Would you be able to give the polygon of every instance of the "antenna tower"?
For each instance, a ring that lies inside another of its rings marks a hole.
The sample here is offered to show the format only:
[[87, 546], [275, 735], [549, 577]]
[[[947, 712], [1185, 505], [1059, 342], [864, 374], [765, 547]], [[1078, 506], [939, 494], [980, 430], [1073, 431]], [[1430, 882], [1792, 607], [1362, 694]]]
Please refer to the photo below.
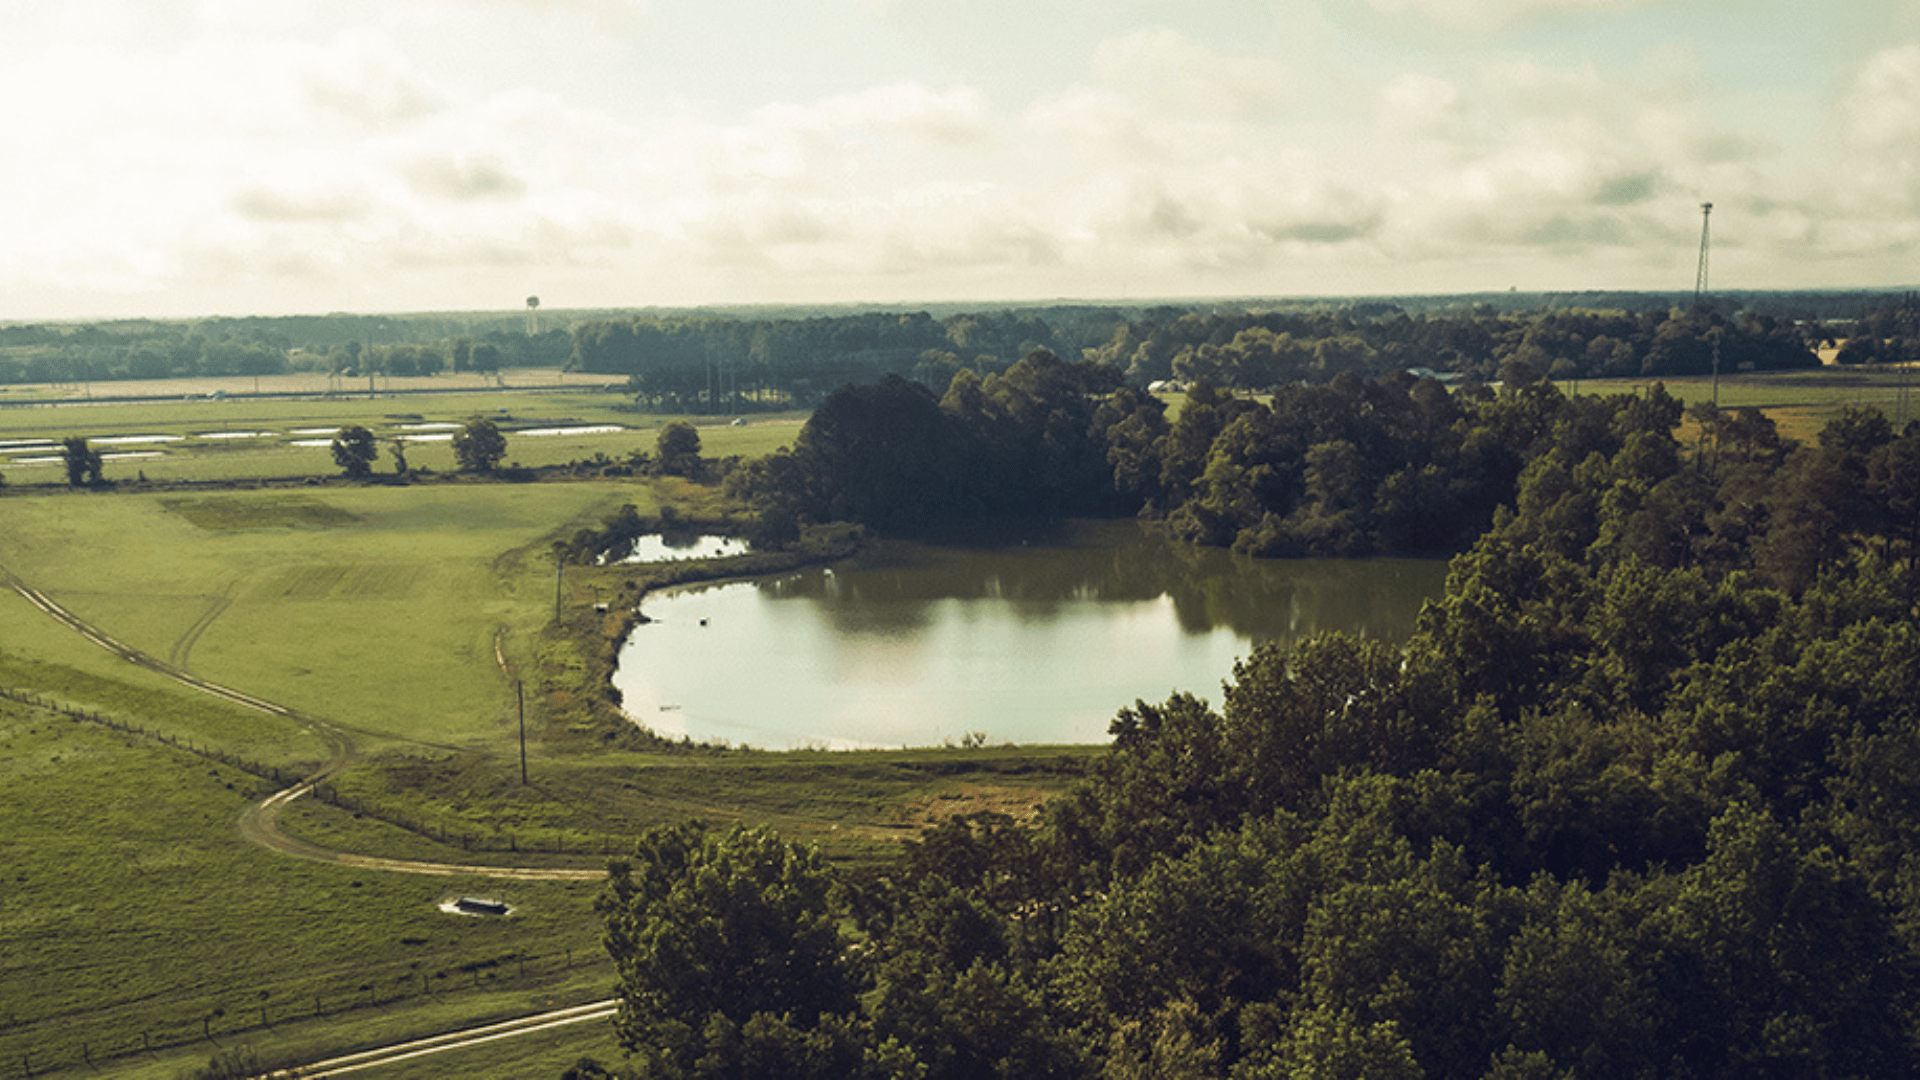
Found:
[[1701, 204], [1703, 220], [1694, 301], [1697, 310], [1708, 292], [1710, 233], [1710, 216], [1714, 205], [1710, 202]]
[[[1709, 283], [1710, 217], [1713, 207], [1711, 202], [1701, 203], [1703, 223], [1695, 290], [1694, 307], [1696, 314], [1703, 313], [1703, 303], [1707, 298]], [[1708, 332], [1712, 340], [1712, 403], [1717, 410], [1721, 336], [1717, 328], [1709, 327]]]

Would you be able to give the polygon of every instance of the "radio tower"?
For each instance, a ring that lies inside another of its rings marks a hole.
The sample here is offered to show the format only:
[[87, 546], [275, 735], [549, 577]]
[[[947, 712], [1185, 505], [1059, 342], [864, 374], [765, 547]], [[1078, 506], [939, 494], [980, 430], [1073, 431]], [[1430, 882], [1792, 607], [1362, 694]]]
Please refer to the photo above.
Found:
[[[1709, 287], [1710, 216], [1714, 205], [1710, 202], [1701, 203], [1703, 221], [1694, 300], [1695, 314], [1702, 314]], [[1720, 334], [1710, 326], [1708, 332], [1712, 340], [1712, 401], [1716, 410], [1718, 405], [1718, 384], [1720, 364]]]
[[1708, 290], [1710, 234], [1710, 217], [1713, 206], [1711, 202], [1701, 204], [1703, 221], [1694, 299], [1694, 307], [1698, 310]]

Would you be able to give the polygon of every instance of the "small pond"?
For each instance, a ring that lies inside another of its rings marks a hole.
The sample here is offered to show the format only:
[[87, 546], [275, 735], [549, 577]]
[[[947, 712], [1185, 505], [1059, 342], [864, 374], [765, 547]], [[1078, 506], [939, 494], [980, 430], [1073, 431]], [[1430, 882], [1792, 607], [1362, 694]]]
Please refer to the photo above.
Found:
[[746, 540], [733, 537], [689, 533], [685, 534], [654, 534], [639, 537], [626, 553], [602, 557], [601, 562], [619, 562], [639, 564], [742, 556], [750, 553], [750, 546]]
[[1442, 592], [1447, 563], [1436, 560], [1257, 560], [1166, 541], [1131, 522], [1076, 524], [1021, 545], [947, 547], [889, 542], [856, 561], [758, 581], [678, 589], [649, 597], [643, 607], [651, 622], [636, 627], [622, 649], [614, 682], [634, 720], [664, 735], [772, 749], [924, 746], [961, 741], [978, 732], [991, 743], [1078, 744], [1105, 742], [1114, 713], [1140, 699], [1157, 702], [1183, 690], [1219, 703], [1221, 682], [1258, 641], [1290, 641], [1325, 630], [1344, 630], [1398, 643], [1410, 635], [1421, 604]]

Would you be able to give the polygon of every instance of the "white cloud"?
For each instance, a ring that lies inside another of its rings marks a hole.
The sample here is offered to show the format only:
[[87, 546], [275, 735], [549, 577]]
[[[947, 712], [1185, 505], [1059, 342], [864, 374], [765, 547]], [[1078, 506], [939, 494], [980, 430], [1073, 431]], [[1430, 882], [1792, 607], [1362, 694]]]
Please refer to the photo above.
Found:
[[1284, 66], [1265, 56], [1223, 54], [1198, 45], [1176, 31], [1162, 28], [1137, 31], [1099, 42], [1092, 69], [1100, 84], [1129, 96], [1141, 109], [1211, 123], [1271, 118], [1293, 98], [1290, 80]]
[[1664, 0], [1367, 0], [1379, 12], [1393, 16], [1412, 15], [1450, 29], [1478, 32], [1493, 32], [1533, 18], [1579, 14], [1619, 14], [1658, 3]]
[[1869, 58], [1846, 105], [1853, 134], [1864, 145], [1880, 148], [1896, 147], [1905, 148], [1920, 140], [1920, 43], [1910, 43], [1882, 51]]
[[1381, 90], [1382, 121], [1387, 125], [1423, 133], [1446, 134], [1461, 121], [1461, 92], [1453, 81], [1411, 72], [1394, 77]]
[[298, 76], [302, 90], [317, 111], [337, 116], [371, 130], [385, 130], [422, 120], [446, 108], [445, 95], [411, 67], [404, 55], [385, 41], [346, 36], [324, 50], [309, 51], [300, 59]]

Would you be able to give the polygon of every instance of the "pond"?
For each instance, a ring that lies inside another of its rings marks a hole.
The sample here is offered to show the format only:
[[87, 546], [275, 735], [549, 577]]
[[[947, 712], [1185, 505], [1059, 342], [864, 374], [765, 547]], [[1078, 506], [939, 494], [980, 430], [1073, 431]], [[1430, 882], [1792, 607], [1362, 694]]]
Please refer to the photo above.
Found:
[[629, 550], [617, 556], [603, 556], [601, 562], [653, 563], [742, 556], [751, 552], [747, 540], [728, 536], [666, 533], [646, 535], [637, 538]]
[[1163, 540], [1133, 522], [1077, 523], [1022, 545], [949, 547], [889, 542], [854, 562], [756, 581], [684, 588], [649, 597], [642, 607], [652, 621], [636, 627], [621, 650], [615, 681], [630, 717], [662, 735], [770, 749], [929, 746], [981, 737], [991, 744], [1103, 744], [1114, 713], [1140, 699], [1157, 702], [1184, 690], [1219, 704], [1221, 684], [1257, 641], [1287, 642], [1325, 630], [1343, 630], [1397, 643], [1410, 636], [1421, 604], [1442, 592], [1447, 563], [1436, 560], [1256, 560]]

